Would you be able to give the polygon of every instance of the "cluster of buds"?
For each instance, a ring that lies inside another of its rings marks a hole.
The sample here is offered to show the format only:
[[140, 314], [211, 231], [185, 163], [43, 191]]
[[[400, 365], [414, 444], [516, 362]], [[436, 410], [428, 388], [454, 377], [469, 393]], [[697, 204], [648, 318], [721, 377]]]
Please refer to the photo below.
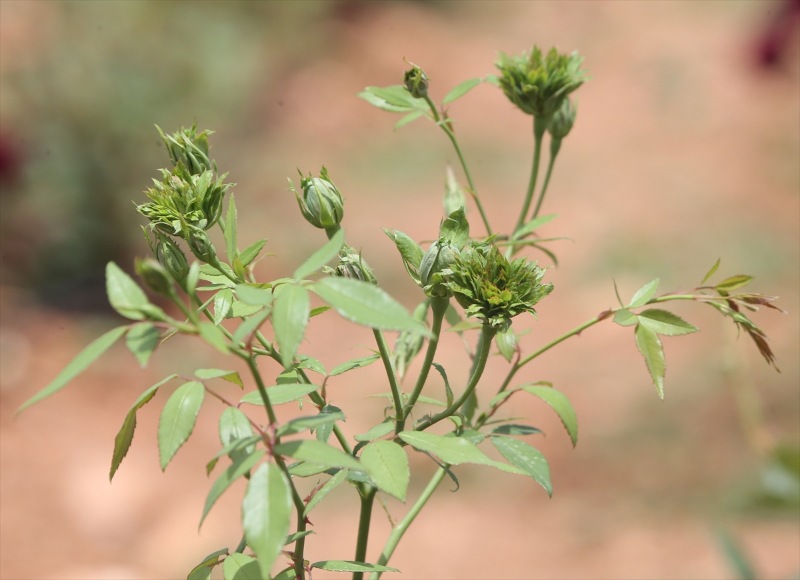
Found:
[[360, 252], [345, 244], [339, 254], [340, 258], [336, 268], [324, 267], [323, 271], [332, 276], [351, 278], [377, 285], [377, 279], [374, 275], [371, 269], [362, 257]]
[[564, 100], [586, 80], [585, 71], [580, 68], [583, 58], [578, 56], [576, 52], [568, 55], [560, 53], [553, 47], [545, 57], [539, 48], [534, 46], [532, 50], [521, 55], [509, 56], [501, 52], [496, 66], [501, 72], [498, 82], [509, 100], [526, 113], [538, 117], [549, 118], [561, 109]]
[[307, 178], [299, 171], [301, 178], [300, 185], [302, 192], [302, 198], [295, 189], [293, 182], [289, 178], [290, 188], [295, 195], [302, 214], [307, 221], [317, 228], [328, 230], [336, 230], [343, 218], [343, 199], [341, 193], [329, 178], [326, 168], [322, 167], [318, 178], [313, 178], [310, 173]]

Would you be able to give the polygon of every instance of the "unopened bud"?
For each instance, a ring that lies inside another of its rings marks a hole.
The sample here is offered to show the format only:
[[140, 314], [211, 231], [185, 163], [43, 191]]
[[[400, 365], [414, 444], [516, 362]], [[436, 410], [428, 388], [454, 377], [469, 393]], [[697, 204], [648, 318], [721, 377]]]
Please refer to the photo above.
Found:
[[135, 269], [138, 275], [142, 278], [149, 288], [158, 293], [169, 297], [173, 292], [173, 279], [164, 267], [157, 261], [151, 258], [141, 259], [137, 258], [135, 262]]
[[164, 267], [174, 280], [180, 282], [188, 275], [189, 267], [184, 253], [172, 239], [167, 236], [157, 232], [156, 233], [158, 239], [155, 253], [159, 263]]
[[378, 282], [371, 269], [361, 255], [346, 244], [340, 253], [340, 259], [335, 269], [328, 269], [330, 274], [335, 276], [351, 278], [377, 285]]
[[548, 126], [548, 130], [554, 139], [562, 139], [567, 136], [573, 127], [577, 111], [577, 105], [573, 105], [570, 99], [566, 98], [559, 109], [553, 116]]
[[412, 68], [405, 72], [404, 77], [404, 85], [414, 98], [425, 98], [427, 95], [427, 91], [429, 84], [429, 80], [426, 74], [422, 69], [415, 65], [412, 65]]
[[205, 232], [196, 228], [191, 228], [188, 233], [188, 245], [193, 254], [200, 260], [206, 263], [212, 263], [216, 261], [216, 250]]
[[306, 220], [317, 228], [325, 229], [334, 228], [343, 220], [343, 199], [338, 189], [330, 180], [326, 168], [323, 167], [318, 178], [308, 177], [301, 177], [301, 188], [303, 192], [302, 199], [292, 184], [291, 189], [295, 194], [301, 211]]
[[423, 257], [419, 269], [420, 281], [425, 291], [428, 296], [445, 298], [451, 296], [453, 293], [442, 284], [443, 280], [441, 274], [442, 270], [447, 269], [455, 260], [459, 252], [457, 247], [451, 244], [443, 238], [441, 238], [433, 243]]

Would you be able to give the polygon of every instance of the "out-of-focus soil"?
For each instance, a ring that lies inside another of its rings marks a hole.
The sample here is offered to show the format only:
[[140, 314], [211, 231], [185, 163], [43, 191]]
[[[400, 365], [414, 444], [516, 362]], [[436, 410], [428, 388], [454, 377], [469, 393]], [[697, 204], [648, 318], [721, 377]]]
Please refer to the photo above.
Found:
[[[256, 271], [264, 280], [288, 275], [323, 239], [302, 221], [292, 196], [285, 192], [285, 176], [325, 164], [346, 196], [347, 242], [362, 249], [383, 285], [410, 308], [420, 299], [381, 227], [400, 229], [416, 239], [433, 239], [440, 220], [444, 163], [458, 164], [443, 135], [420, 121], [392, 133], [395, 116], [371, 108], [354, 95], [365, 86], [395, 84], [407, 58], [426, 68], [436, 100], [463, 79], [492, 73], [496, 50], [517, 53], [533, 44], [580, 50], [592, 78], [579, 92], [580, 107], [575, 130], [564, 142], [544, 211], [561, 214], [542, 234], [573, 238], [552, 244], [561, 264], [546, 273], [556, 291], [540, 304], [538, 321], [521, 317], [514, 327], [534, 329], [522, 339], [528, 353], [615, 303], [612, 277], [624, 298], [657, 275], [663, 291], [694, 287], [718, 257], [721, 275], [755, 273], [754, 290], [778, 295], [789, 316], [770, 311], [753, 315], [771, 337], [782, 375], [769, 368], [748, 341], [708, 308], [684, 303], [673, 309], [702, 329], [700, 334], [664, 340], [668, 364], [666, 400], [659, 402], [629, 330], [607, 322], [560, 346], [520, 373], [518, 381], [548, 380], [570, 397], [580, 418], [580, 440], [575, 450], [547, 405], [519, 397], [506, 412], [528, 417], [548, 435], [531, 441], [548, 457], [555, 491], [552, 500], [534, 481], [473, 466], [456, 467], [462, 489], [443, 482], [390, 562], [408, 578], [721, 578], [734, 576], [714, 538], [718, 526], [736, 534], [762, 578], [784, 578], [800, 570], [800, 527], [796, 517], [755, 517], [740, 510], [743, 496], [758, 487], [759, 457], [739, 420], [733, 389], [757, 388], [770, 437], [798, 440], [800, 185], [799, 44], [792, 44], [788, 63], [774, 72], [756, 68], [751, 48], [772, 3], [493, 2], [427, 7], [421, 4], [387, 3], [334, 25], [335, 49], [287, 72], [278, 90], [254, 97], [251, 127], [217, 128], [214, 153], [236, 182], [242, 247], [265, 235], [275, 256], [260, 263]], [[197, 526], [208, 487], [203, 465], [219, 448], [215, 424], [222, 407], [207, 399], [192, 437], [162, 475], [154, 443], [159, 411], [170, 391], [165, 389], [140, 411], [133, 445], [111, 485], [107, 480], [114, 437], [137, 394], [172, 371], [188, 375], [199, 366], [241, 367], [191, 340], [172, 339], [143, 370], [118, 346], [59, 394], [14, 418], [15, 408], [50, 381], [82, 347], [114, 322], [74, 317], [40, 308], [20, 289], [2, 287], [0, 403], [0, 578], [181, 578], [207, 553], [239, 543], [241, 480], [220, 499], [198, 533]], [[529, 171], [530, 123], [493, 87], [483, 84], [449, 108], [493, 227], [505, 231], [512, 226]], [[313, 560], [353, 558], [358, 500], [345, 485], [314, 511], [306, 555]], [[330, 400], [347, 412], [346, 435], [362, 433], [382, 417], [381, 401], [364, 397], [384, 390], [380, 364], [330, 379]], [[372, 334], [328, 312], [312, 321], [303, 349], [330, 367], [372, 348]], [[467, 364], [458, 339], [451, 333], [442, 341], [440, 357], [454, 386], [464, 385]], [[436, 466], [413, 452], [410, 498], [415, 499]], [[376, 560], [390, 527], [378, 506], [367, 560]], [[506, 362], [494, 356], [479, 396], [487, 402], [505, 372]], [[406, 508], [390, 498], [387, 508], [398, 519]], [[443, 384], [435, 376], [426, 388], [439, 397]], [[236, 399], [236, 388], [225, 384], [219, 392]], [[471, 210], [472, 228], [482, 234], [477, 212]], [[263, 362], [267, 377], [279, 371]], [[314, 579], [340, 576], [316, 571]]]

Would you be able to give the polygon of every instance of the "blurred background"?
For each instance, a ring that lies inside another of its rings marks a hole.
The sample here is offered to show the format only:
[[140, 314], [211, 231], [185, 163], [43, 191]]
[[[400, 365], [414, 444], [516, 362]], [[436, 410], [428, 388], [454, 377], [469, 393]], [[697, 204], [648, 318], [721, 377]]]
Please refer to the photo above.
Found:
[[[665, 401], [659, 401], [629, 329], [603, 323], [545, 355], [517, 375], [519, 382], [548, 380], [570, 397], [580, 418], [580, 441], [575, 450], [547, 405], [520, 398], [504, 409], [541, 427], [548, 435], [533, 442], [549, 459], [555, 491], [552, 500], [531, 480], [465, 465], [456, 469], [462, 489], [443, 483], [390, 562], [410, 578], [724, 578], [788, 578], [800, 572], [800, 321], [800, 4], [795, 0], [716, 2], [355, 2], [0, 2], [0, 516], [0, 578], [181, 578], [207, 553], [239, 543], [242, 482], [232, 487], [196, 531], [206, 492], [204, 464], [219, 449], [215, 423], [222, 408], [207, 400], [194, 435], [162, 476], [158, 467], [155, 433], [166, 390], [140, 411], [135, 443], [110, 486], [107, 477], [115, 434], [138, 393], [170, 373], [232, 363], [190, 340], [168, 342], [143, 371], [120, 345], [57, 395], [14, 419], [14, 409], [51, 380], [90, 340], [120, 321], [106, 303], [102, 269], [111, 259], [130, 271], [134, 257], [148, 252], [133, 205], [168, 158], [153, 124], [170, 131], [197, 120], [200, 129], [213, 129], [212, 156], [235, 184], [241, 247], [267, 236], [269, 256], [255, 270], [262, 280], [288, 275], [325, 237], [302, 220], [285, 178], [326, 166], [346, 198], [348, 243], [361, 248], [383, 286], [411, 309], [420, 297], [381, 227], [399, 229], [419, 240], [436, 237], [447, 163], [464, 182], [448, 140], [430, 123], [419, 121], [392, 132], [396, 118], [355, 97], [365, 86], [399, 84], [407, 59], [426, 69], [437, 102], [460, 81], [493, 73], [497, 50], [515, 54], [535, 45], [580, 51], [592, 78], [577, 93], [580, 104], [576, 125], [561, 150], [543, 212], [560, 214], [541, 234], [572, 238], [551, 244], [560, 262], [546, 274], [557, 290], [539, 307], [539, 321], [518, 319], [528, 353], [615, 303], [612, 278], [625, 298], [650, 279], [661, 277], [661, 291], [693, 288], [719, 257], [719, 276], [755, 274], [754, 291], [777, 296], [789, 315], [760, 311], [753, 319], [771, 336], [781, 374], [769, 367], [745, 337], [708, 307], [682, 303], [673, 309], [703, 332], [664, 341], [668, 366]], [[483, 83], [449, 109], [491, 222], [503, 232], [512, 229], [527, 182], [532, 145], [530, 123], [495, 87]], [[358, 500], [353, 490], [341, 487], [317, 511], [306, 555], [313, 560], [353, 558]], [[383, 390], [380, 367], [374, 365], [330, 381], [333, 401], [347, 412], [346, 434], [360, 433], [380, 419], [383, 404], [365, 396]], [[332, 312], [314, 319], [304, 350], [330, 365], [365, 354], [372, 333], [342, 321]], [[466, 371], [458, 337], [447, 335], [439, 352], [454, 385], [464, 384]], [[368, 559], [376, 560], [390, 527], [377, 505]], [[417, 456], [409, 497], [416, 497], [436, 466]], [[507, 363], [494, 356], [486, 383], [503, 378]], [[392, 499], [386, 507], [398, 519], [406, 508]], [[486, 402], [495, 387], [487, 384], [478, 395]], [[475, 231], [482, 230], [474, 207], [469, 215]], [[437, 396], [437, 376], [426, 387]]]

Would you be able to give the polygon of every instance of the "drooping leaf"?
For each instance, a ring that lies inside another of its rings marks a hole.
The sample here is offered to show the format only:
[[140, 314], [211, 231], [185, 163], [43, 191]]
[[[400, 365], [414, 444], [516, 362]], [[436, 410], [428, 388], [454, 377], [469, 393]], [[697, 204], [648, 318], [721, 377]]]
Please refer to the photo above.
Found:
[[205, 391], [202, 383], [191, 381], [181, 386], [170, 396], [161, 413], [158, 429], [158, 441], [160, 464], [163, 471], [179, 449], [192, 433], [196, 419], [204, 398]]
[[439, 235], [447, 239], [460, 250], [461, 250], [469, 239], [469, 224], [466, 217], [463, 205], [442, 221], [440, 226]]
[[665, 359], [662, 344], [656, 333], [647, 326], [640, 323], [635, 330], [635, 339], [637, 347], [643, 356], [660, 398], [664, 399], [664, 393]]
[[278, 436], [292, 435], [303, 431], [310, 428], [314, 428], [333, 423], [338, 420], [344, 420], [344, 415], [341, 411], [337, 413], [322, 413], [313, 416], [299, 417], [291, 420], [280, 427], [277, 431]]
[[244, 386], [238, 372], [234, 371], [218, 369], [197, 369], [194, 374], [197, 377], [204, 380], [219, 378], [237, 385], [242, 388]]
[[331, 238], [328, 242], [310, 256], [294, 273], [292, 277], [296, 279], [302, 279], [317, 271], [334, 258], [336, 257], [344, 244], [345, 236], [345, 230], [340, 228]]
[[317, 464], [322, 466], [354, 469], [359, 470], [363, 469], [358, 460], [351, 455], [322, 442], [314, 440], [296, 440], [298, 441], [285, 442], [275, 446], [273, 451], [277, 454], [291, 457], [295, 459]]
[[136, 412], [154, 397], [158, 388], [178, 376], [174, 374], [172, 374], [161, 381], [152, 386], [142, 393], [128, 412], [121, 428], [116, 436], [112, 458], [109, 480], [112, 481], [115, 474], [125, 456], [126, 456], [131, 444], [136, 426]]
[[291, 369], [295, 353], [304, 335], [309, 318], [310, 308], [309, 296], [306, 289], [298, 285], [286, 285], [278, 295], [275, 301], [272, 317], [272, 322], [276, 337], [285, 369]]
[[106, 286], [108, 298], [111, 305], [118, 313], [127, 318], [135, 320], [141, 320], [147, 318], [142, 309], [152, 305], [144, 292], [131, 277], [112, 261], [107, 264], [106, 271]]
[[292, 500], [289, 482], [278, 466], [272, 463], [264, 463], [251, 475], [243, 501], [242, 517], [243, 527], [247, 544], [254, 552], [258, 560], [262, 578], [268, 578], [273, 564], [281, 552], [285, 538], [288, 533], [292, 509]]
[[717, 270], [720, 264], [721, 259], [718, 259], [712, 267], [704, 277], [700, 285], [702, 286], [704, 284], [710, 279]]
[[360, 457], [361, 463], [369, 476], [379, 489], [395, 497], [404, 503], [407, 489], [410, 478], [410, 474], [407, 454], [400, 445], [390, 441], [376, 441], [365, 446]]
[[231, 288], [225, 288], [220, 290], [215, 294], [213, 303], [214, 305], [214, 324], [219, 325], [222, 321], [230, 316], [231, 312], [231, 308], [233, 301], [233, 293]]
[[491, 441], [504, 457], [511, 463], [524, 471], [538, 482], [551, 497], [552, 495], [552, 487], [548, 462], [540, 452], [531, 446], [519, 440], [508, 437], [493, 437]]
[[638, 323], [638, 316], [629, 310], [625, 309], [621, 309], [616, 312], [613, 319], [614, 322], [622, 326], [630, 326]]
[[432, 363], [432, 365], [439, 373], [444, 381], [447, 406], [448, 407], [452, 404], [454, 400], [454, 396], [446, 373], [444, 367], [437, 363]]
[[[297, 400], [310, 393], [320, 388], [320, 386], [311, 384], [301, 383], [295, 383], [291, 384], [283, 384], [267, 387], [266, 391], [272, 405], [278, 405]], [[258, 405], [264, 405], [258, 390], [245, 394], [239, 402]]]
[[130, 327], [126, 325], [112, 329], [96, 339], [85, 348], [43, 389], [20, 406], [15, 414], [19, 414], [26, 408], [50, 396], [61, 389], [103, 354], [127, 332]]
[[341, 469], [335, 473], [313, 496], [309, 501], [304, 510], [304, 516], [308, 515], [324, 498], [329, 493], [347, 479], [348, 471], [347, 469]]
[[224, 580], [263, 580], [259, 565], [256, 559], [241, 553], [234, 553], [225, 558], [223, 565], [223, 570]]
[[515, 332], [511, 326], [504, 332], [498, 332], [495, 337], [496, 342], [500, 354], [510, 363], [517, 349], [517, 337]]
[[578, 432], [577, 417], [573, 407], [566, 395], [551, 387], [538, 385], [522, 386], [523, 390], [541, 398], [554, 409], [561, 420], [571, 439], [573, 446], [577, 443]]
[[[331, 422], [329, 423], [325, 423], [315, 428], [316, 439], [326, 444], [336, 424]], [[320, 415], [340, 415], [337, 420], [345, 421], [346, 419], [341, 409], [332, 405], [325, 405], [320, 411]]]
[[441, 105], [446, 105], [464, 95], [476, 86], [482, 82], [482, 78], [474, 78], [462, 82], [450, 91], [444, 98]]
[[271, 309], [266, 309], [245, 320], [234, 332], [232, 338], [233, 342], [237, 344], [257, 331], [260, 327], [267, 319], [271, 313]]
[[199, 333], [201, 338], [208, 344], [224, 354], [228, 354], [228, 344], [224, 335], [218, 326], [210, 322], [203, 321], [199, 323]]
[[234, 196], [232, 193], [229, 198], [228, 206], [225, 223], [225, 240], [228, 260], [232, 265], [238, 253], [237, 248], [237, 213], [234, 201]]
[[354, 572], [400, 572], [400, 570], [393, 568], [376, 564], [358, 562], [341, 560], [328, 560], [316, 562], [311, 564], [311, 568], [316, 568], [331, 571]]
[[142, 368], [144, 368], [159, 342], [159, 333], [157, 328], [152, 324], [148, 322], [144, 322], [131, 326], [126, 336], [126, 346], [136, 358]]
[[263, 248], [267, 241], [266, 239], [262, 239], [252, 244], [242, 251], [239, 257], [243, 265], [244, 266], [248, 266], [258, 255]]
[[645, 304], [655, 295], [660, 279], [656, 278], [643, 286], [635, 292], [628, 307], [633, 308], [641, 306]]
[[754, 278], [753, 276], [745, 275], [737, 275], [728, 278], [717, 284], [714, 288], [718, 291], [725, 292], [731, 292], [739, 289], [749, 284]]
[[374, 354], [366, 357], [351, 360], [336, 366], [329, 374], [329, 376], [336, 376], [348, 371], [366, 366], [381, 358], [379, 354]]
[[408, 311], [381, 289], [369, 283], [358, 280], [338, 277], [329, 277], [316, 282], [311, 289], [335, 309], [341, 315], [352, 322], [373, 328], [414, 332], [430, 337], [428, 329], [420, 322], [414, 319]]
[[696, 332], [700, 329], [692, 325], [673, 313], [662, 309], [649, 309], [639, 313], [639, 322], [659, 334], [670, 336], [677, 336]]
[[207, 496], [202, 516], [198, 527], [200, 527], [211, 508], [216, 501], [233, 482], [250, 471], [267, 452], [262, 449], [254, 451], [245, 457], [240, 461], [232, 463], [228, 468], [223, 471], [213, 484]]
[[219, 563], [219, 557], [228, 554], [228, 549], [224, 548], [208, 555], [196, 566], [192, 570], [187, 577], [187, 580], [209, 580], [210, 578], [212, 568]]
[[269, 306], [272, 303], [274, 296], [272, 289], [248, 284], [238, 284], [236, 287], [236, 295], [239, 300], [248, 304], [255, 305]]

